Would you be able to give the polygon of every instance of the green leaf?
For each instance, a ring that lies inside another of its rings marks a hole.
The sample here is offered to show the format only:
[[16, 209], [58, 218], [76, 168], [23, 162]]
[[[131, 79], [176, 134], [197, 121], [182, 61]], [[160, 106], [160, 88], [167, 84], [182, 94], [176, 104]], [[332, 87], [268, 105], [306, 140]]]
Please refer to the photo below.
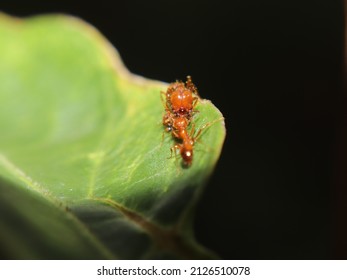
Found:
[[10, 183], [0, 179], [0, 248], [0, 257], [5, 258], [38, 259], [42, 258], [57, 259], [81, 258], [86, 259], [111, 258], [112, 254], [96, 239], [86, 230], [84, 225], [68, 212], [68, 209], [64, 209], [53, 202], [36, 195], [27, 189], [18, 189], [16, 185]]
[[[76, 18], [60, 15], [38, 16], [22, 20], [0, 14], [0, 205], [0, 246], [6, 249], [4, 256], [15, 258], [109, 258], [131, 259], [164, 258], [209, 258], [215, 255], [196, 243], [192, 230], [194, 207], [201, 192], [219, 157], [225, 136], [225, 129], [221, 114], [209, 101], [200, 99], [196, 108], [199, 112], [194, 115], [195, 132], [208, 123], [194, 147], [194, 159], [191, 168], [182, 168], [180, 156], [170, 158], [170, 148], [176, 143], [169, 133], [163, 134], [162, 118], [164, 110], [159, 91], [165, 91], [168, 85], [130, 74], [123, 65], [115, 49], [91, 26]], [[40, 246], [31, 246], [27, 240], [44, 240]]]

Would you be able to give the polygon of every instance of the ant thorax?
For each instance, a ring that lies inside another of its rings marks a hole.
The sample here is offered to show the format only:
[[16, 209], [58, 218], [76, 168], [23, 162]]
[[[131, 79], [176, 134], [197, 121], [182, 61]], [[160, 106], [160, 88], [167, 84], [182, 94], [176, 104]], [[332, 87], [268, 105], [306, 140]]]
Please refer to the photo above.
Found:
[[190, 122], [186, 119], [188, 118], [182, 117], [177, 117], [172, 120], [172, 124], [173, 128], [177, 130], [181, 130], [186, 129], [189, 123]]

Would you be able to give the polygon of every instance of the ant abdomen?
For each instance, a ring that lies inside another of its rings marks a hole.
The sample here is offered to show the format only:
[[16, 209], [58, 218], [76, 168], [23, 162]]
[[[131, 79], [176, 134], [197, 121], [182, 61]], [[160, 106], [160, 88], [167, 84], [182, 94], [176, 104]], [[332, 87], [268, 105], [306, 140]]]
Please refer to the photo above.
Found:
[[186, 150], [183, 148], [181, 152], [181, 158], [182, 156], [184, 166], [188, 167], [192, 164], [193, 158], [193, 150]]

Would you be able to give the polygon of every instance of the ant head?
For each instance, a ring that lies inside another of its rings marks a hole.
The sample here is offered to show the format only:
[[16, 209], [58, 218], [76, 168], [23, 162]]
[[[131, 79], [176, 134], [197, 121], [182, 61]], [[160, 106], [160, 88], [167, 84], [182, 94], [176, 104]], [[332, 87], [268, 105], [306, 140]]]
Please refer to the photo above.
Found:
[[172, 92], [167, 101], [173, 111], [178, 113], [180, 114], [185, 113], [188, 111], [192, 110], [194, 101], [194, 99], [191, 91], [184, 88], [179, 88]]

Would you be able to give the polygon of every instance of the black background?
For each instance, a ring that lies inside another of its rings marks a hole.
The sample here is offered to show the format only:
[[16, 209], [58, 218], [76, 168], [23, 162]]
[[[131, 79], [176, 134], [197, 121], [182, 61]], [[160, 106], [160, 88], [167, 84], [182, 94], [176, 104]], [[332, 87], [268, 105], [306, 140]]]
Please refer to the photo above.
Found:
[[346, 127], [344, 122], [345, 102], [342, 89], [343, 45], [343, 13], [342, 2], [326, 0], [285, 0], [173, 1], [100, 1], [89, 2], [61, 1], [1, 1], [0, 10], [16, 16], [26, 16], [42, 13], [68, 13], [82, 18], [97, 27], [117, 48], [130, 71], [149, 78], [170, 82], [192, 75], [202, 97], [212, 100], [225, 116], [227, 128], [227, 137], [220, 160], [198, 207], [195, 227], [198, 240], [225, 259], [316, 259], [347, 258], [346, 227], [347, 216], [345, 183]]

